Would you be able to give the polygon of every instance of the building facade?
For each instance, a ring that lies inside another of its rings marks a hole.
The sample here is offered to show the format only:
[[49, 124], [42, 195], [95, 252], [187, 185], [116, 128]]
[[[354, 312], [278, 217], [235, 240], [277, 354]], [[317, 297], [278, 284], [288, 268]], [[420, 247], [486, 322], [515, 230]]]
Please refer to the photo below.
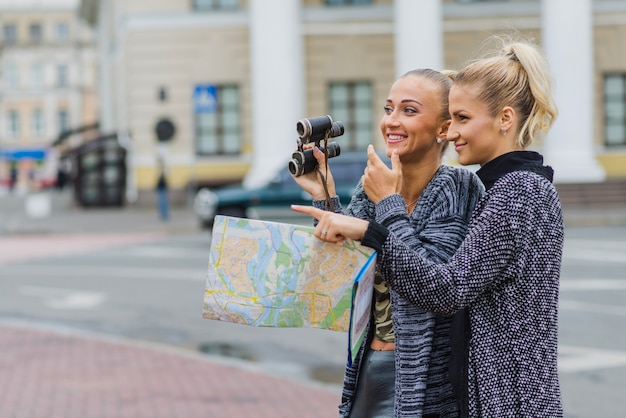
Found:
[[622, 53], [626, 40], [626, 2], [606, 0], [501, 0], [497, 1], [437, 0], [81, 0], [80, 14], [97, 31], [99, 62], [99, 123], [103, 134], [115, 133], [129, 149], [128, 191], [130, 201], [153, 193], [159, 161], [165, 164], [171, 189], [182, 195], [203, 185], [215, 186], [244, 179], [249, 185], [267, 181], [277, 169], [283, 168], [296, 146], [295, 124], [301, 118], [328, 114], [344, 123], [347, 133], [338, 139], [343, 151], [363, 151], [368, 143], [381, 143], [378, 124], [388, 89], [397, 75], [417, 67], [459, 69], [468, 59], [478, 56], [490, 35], [522, 35], [542, 43], [552, 66], [560, 115], [549, 137], [538, 146], [557, 171], [556, 182], [598, 182], [613, 178], [626, 178], [626, 54]]
[[98, 117], [96, 94], [97, 64], [93, 31], [78, 15], [79, 0], [0, 0], [0, 184], [4, 188], [14, 188], [20, 192], [28, 192], [55, 183], [57, 178], [58, 159], [50, 145], [63, 132], [78, 126], [96, 122]]

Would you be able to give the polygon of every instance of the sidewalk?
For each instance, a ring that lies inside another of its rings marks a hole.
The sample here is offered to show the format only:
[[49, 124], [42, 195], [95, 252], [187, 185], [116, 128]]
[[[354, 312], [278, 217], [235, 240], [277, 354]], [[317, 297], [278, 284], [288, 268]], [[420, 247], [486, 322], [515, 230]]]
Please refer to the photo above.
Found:
[[[156, 232], [171, 233], [194, 232], [199, 231], [199, 225], [191, 207], [172, 207], [169, 221], [161, 221], [156, 207], [137, 207], [130, 205], [122, 207], [100, 208], [83, 208], [78, 206], [73, 202], [70, 190], [62, 192], [54, 191], [25, 196], [16, 196], [8, 195], [0, 196], [0, 235], [28, 234], [69, 233], [115, 232]], [[37, 210], [39, 196], [46, 198], [49, 206], [43, 210]]]
[[269, 418], [290, 417], [313, 418], [336, 417], [340, 393], [304, 382], [282, 379], [263, 374], [244, 364], [179, 349], [125, 340], [38, 329], [21, 324], [0, 323], [0, 416], [4, 418], [152, 418], [248, 417]]

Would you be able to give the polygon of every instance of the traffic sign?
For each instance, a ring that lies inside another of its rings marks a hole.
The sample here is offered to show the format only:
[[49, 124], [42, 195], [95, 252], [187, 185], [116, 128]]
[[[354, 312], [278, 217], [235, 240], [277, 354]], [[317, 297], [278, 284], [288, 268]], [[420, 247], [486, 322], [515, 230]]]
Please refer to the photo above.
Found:
[[216, 112], [217, 108], [217, 88], [215, 85], [205, 84], [197, 84], [194, 89], [193, 96], [193, 105], [195, 113], [212, 113]]

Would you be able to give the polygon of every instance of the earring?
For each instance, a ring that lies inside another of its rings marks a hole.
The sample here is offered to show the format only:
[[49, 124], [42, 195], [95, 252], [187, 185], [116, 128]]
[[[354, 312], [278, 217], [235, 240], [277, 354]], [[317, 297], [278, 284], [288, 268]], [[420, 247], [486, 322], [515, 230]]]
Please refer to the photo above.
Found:
[[506, 136], [507, 132], [507, 130], [503, 128], [502, 127], [500, 131], [503, 136]]
[[436, 139], [436, 141], [439, 145], [440, 144], [443, 142], [443, 139], [439, 137]]

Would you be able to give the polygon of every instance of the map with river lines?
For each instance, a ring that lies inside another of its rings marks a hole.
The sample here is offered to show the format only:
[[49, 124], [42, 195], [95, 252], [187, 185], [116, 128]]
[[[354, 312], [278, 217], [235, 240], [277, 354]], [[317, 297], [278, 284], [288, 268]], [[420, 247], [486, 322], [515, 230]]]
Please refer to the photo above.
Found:
[[[351, 321], [359, 324], [358, 336], [363, 326], [363, 318], [352, 318], [355, 311], [360, 315], [368, 315], [376, 253], [373, 249], [361, 245], [358, 241], [346, 240], [341, 244], [326, 243], [313, 236], [313, 227], [223, 216], [217, 215], [213, 226], [204, 301], [203, 318], [264, 327], [309, 327], [348, 332], [351, 328]], [[360, 296], [366, 306], [355, 310], [353, 298]], [[357, 290], [357, 286], [360, 282], [367, 288]]]

